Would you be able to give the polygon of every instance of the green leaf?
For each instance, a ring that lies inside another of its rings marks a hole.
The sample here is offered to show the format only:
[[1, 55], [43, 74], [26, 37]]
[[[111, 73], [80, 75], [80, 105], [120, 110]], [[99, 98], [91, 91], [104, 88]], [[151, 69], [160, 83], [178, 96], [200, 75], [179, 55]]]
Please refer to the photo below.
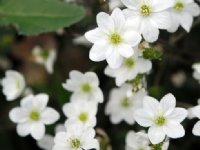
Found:
[[64, 27], [67, 27], [77, 22], [84, 16], [84, 12], [83, 8], [74, 4], [70, 4], [59, 1], [53, 0], [1, 0], [0, 3], [0, 25], [15, 25], [15, 26], [18, 30], [20, 34], [35, 35], [44, 32], [56, 31], [57, 30]]
[[162, 55], [163, 54], [159, 51], [152, 48], [145, 48], [143, 52], [143, 57], [146, 59], [161, 59]]

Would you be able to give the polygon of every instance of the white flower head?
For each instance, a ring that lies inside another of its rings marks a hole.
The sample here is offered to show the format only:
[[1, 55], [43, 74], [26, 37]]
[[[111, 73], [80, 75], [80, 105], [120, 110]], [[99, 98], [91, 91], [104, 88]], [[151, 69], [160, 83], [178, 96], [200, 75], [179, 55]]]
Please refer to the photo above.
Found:
[[33, 138], [37, 140], [42, 138], [44, 136], [45, 132], [45, 125], [49, 125], [52, 124], [58, 120], [60, 116], [59, 116], [58, 112], [53, 109], [49, 107], [47, 107], [48, 99], [49, 99], [48, 95], [44, 94], [40, 94], [36, 95], [31, 95], [27, 96], [21, 100], [20, 107], [17, 107], [11, 110], [9, 114], [10, 119], [15, 123], [17, 123], [17, 132], [20, 136], [24, 137], [30, 134]]
[[93, 101], [101, 103], [103, 102], [103, 94], [100, 88], [99, 87], [99, 80], [97, 76], [94, 72], [88, 72], [84, 73], [84, 74], [78, 71], [73, 70], [73, 71], [70, 72], [69, 75], [70, 78], [65, 81], [67, 82], [62, 84], [63, 88], [72, 92], [73, 92], [73, 94], [71, 98], [72, 101], [82, 100], [89, 101]]
[[34, 58], [35, 56], [35, 61], [40, 64], [45, 66], [46, 69], [48, 73], [52, 74], [54, 69], [53, 68], [57, 55], [56, 50], [54, 49], [42, 49], [41, 47], [37, 46], [36, 45], [33, 49], [33, 53], [32, 51]]
[[195, 79], [199, 81], [200, 84], [200, 63], [194, 63], [192, 66], [193, 70], [194, 68], [193, 76]]
[[54, 141], [55, 145], [54, 145], [52, 150], [80, 150], [85, 149], [83, 150], [88, 150], [92, 149], [99, 150], [99, 144], [97, 140], [97, 139], [93, 138], [95, 137], [95, 130], [92, 128], [85, 128], [81, 123], [77, 122], [76, 123], [68, 124], [66, 126], [66, 132], [61, 132], [57, 133], [54, 139]]
[[157, 144], [163, 141], [164, 140], [166, 135], [171, 138], [179, 138], [184, 136], [185, 135], [185, 131], [183, 127], [180, 123], [186, 118], [187, 114], [187, 110], [183, 108], [175, 108], [176, 102], [176, 101], [175, 97], [171, 94], [167, 94], [162, 98], [160, 102], [158, 102], [155, 98], [148, 96], [146, 96], [143, 100], [143, 108], [141, 109], [136, 110], [135, 115], [135, 119], [138, 124], [144, 127], [150, 127], [148, 131], [148, 136], [152, 144]]
[[171, 24], [170, 15], [167, 9], [171, 7], [173, 4], [173, 0], [161, 0], [163, 1], [157, 0], [122, 0], [122, 3], [129, 9], [125, 9], [124, 12], [128, 20], [128, 24], [134, 28], [136, 28], [143, 36], [145, 40], [149, 42], [153, 42], [157, 40], [159, 35], [159, 29], [168, 29]]
[[12, 70], [8, 70], [7, 72], [6, 70], [6, 76], [1, 80], [1, 84], [3, 88], [3, 93], [6, 97], [7, 102], [8, 101], [12, 101], [19, 97], [20, 96], [21, 96], [25, 88], [25, 80], [22, 74], [16, 71]]
[[116, 8], [112, 13], [113, 14], [109, 15], [103, 12], [100, 12], [97, 16], [97, 20], [98, 28], [92, 30], [85, 33], [87, 40], [94, 44], [90, 51], [90, 52], [89, 56], [91, 60], [96, 61], [102, 61], [106, 59], [106, 60], [111, 68], [119, 68], [122, 63], [123, 59], [123, 58], [127, 58], [133, 55], [134, 53], [133, 47], [137, 46], [140, 43], [141, 39], [141, 35], [135, 30], [127, 26], [127, 22], [124, 15], [120, 9]]
[[111, 92], [109, 100], [106, 106], [105, 113], [108, 115], [110, 115], [110, 119], [113, 124], [117, 124], [121, 122], [123, 119], [126, 123], [130, 124], [134, 124], [135, 121], [134, 114], [136, 110], [137, 109], [142, 107], [142, 100], [147, 94], [146, 92], [142, 90], [137, 92], [138, 93], [132, 93], [132, 86], [129, 84], [125, 84], [121, 86], [123, 87], [113, 89]]
[[144, 131], [137, 132], [131, 131], [129, 131], [126, 136], [126, 148], [124, 149], [129, 150], [151, 150], [150, 143], [148, 136]]
[[173, 7], [169, 10], [171, 14], [171, 21], [172, 21], [171, 25], [168, 30], [170, 32], [175, 32], [178, 28], [180, 25], [188, 32], [190, 31], [193, 21], [193, 17], [198, 16], [200, 13], [200, 7], [193, 1], [195, 0], [174, 0], [174, 2]]
[[117, 69], [112, 69], [111, 67], [107, 66], [104, 72], [107, 75], [115, 78], [116, 85], [119, 86], [120, 86], [127, 81], [129, 81], [133, 79], [139, 74], [141, 74], [146, 73], [150, 71], [152, 67], [152, 64], [150, 60], [142, 58], [143, 57], [139, 57], [135, 55], [134, 56], [127, 58], [123, 59], [123, 61], [121, 67]]
[[[196, 118], [200, 119], [200, 104], [198, 101], [198, 105], [192, 108], [191, 107], [192, 114], [195, 116], [193, 117], [198, 117]], [[198, 121], [194, 126], [192, 132], [194, 135], [199, 136], [200, 136], [200, 121]]]
[[75, 102], [66, 103], [63, 107], [63, 111], [66, 117], [68, 117], [67, 121], [65, 122], [79, 122], [86, 126], [87, 127], [94, 127], [96, 125], [96, 121], [97, 105], [95, 102], [79, 101], [73, 101]]

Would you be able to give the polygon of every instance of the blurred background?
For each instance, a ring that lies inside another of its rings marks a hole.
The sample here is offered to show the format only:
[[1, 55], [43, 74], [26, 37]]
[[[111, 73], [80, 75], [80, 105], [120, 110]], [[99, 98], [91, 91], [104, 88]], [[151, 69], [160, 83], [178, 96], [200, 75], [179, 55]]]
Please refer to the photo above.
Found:
[[[69, 101], [70, 93], [63, 89], [61, 85], [68, 77], [68, 73], [72, 70], [79, 70], [83, 72], [90, 71], [96, 72], [100, 80], [100, 86], [103, 90], [105, 99], [104, 103], [99, 105], [99, 109], [97, 117], [97, 127], [106, 132], [110, 138], [110, 142], [105, 139], [105, 143], [112, 146], [112, 150], [123, 150], [125, 145], [125, 138], [127, 131], [132, 129], [138, 131], [141, 129], [138, 125], [130, 126], [123, 122], [118, 125], [112, 125], [107, 117], [104, 113], [105, 103], [107, 103], [109, 91], [116, 85], [113, 79], [105, 76], [103, 72], [107, 62], [99, 62], [97, 63], [90, 61], [88, 56], [91, 45], [82, 37], [86, 31], [96, 26], [96, 14], [101, 11], [109, 12], [109, 6], [107, 1], [101, 0], [80, 0], [76, 2], [84, 7], [86, 11], [86, 16], [79, 22], [67, 28], [61, 29], [56, 32], [47, 33], [36, 36], [28, 36], [19, 35], [13, 26], [0, 26], [0, 78], [5, 77], [5, 71], [9, 69], [13, 69], [22, 73], [25, 77], [27, 84], [33, 91], [33, 93], [47, 93], [50, 97], [49, 105], [58, 110], [62, 116], [59, 122], [62, 124], [65, 118], [62, 112], [62, 105]], [[147, 84], [149, 95], [153, 96], [159, 99], [165, 94], [170, 92], [174, 94], [178, 102], [178, 106], [188, 108], [197, 104], [197, 99], [200, 98], [200, 85], [192, 76], [193, 71], [191, 67], [193, 63], [200, 61], [200, 17], [195, 19], [191, 32], [187, 34], [181, 27], [174, 35], [161, 30], [160, 39], [152, 45], [163, 53], [162, 60], [153, 60], [153, 68], [151, 72], [147, 77]], [[15, 125], [9, 119], [8, 114], [11, 109], [19, 105], [20, 98], [12, 102], [7, 102], [1, 91], [0, 96], [0, 150], [39, 150], [34, 140], [29, 136], [25, 138], [21, 138], [16, 134]], [[169, 150], [187, 150], [200, 149], [200, 137], [193, 136], [191, 132], [193, 126], [197, 119], [187, 120], [183, 122], [186, 132], [186, 136], [177, 140], [171, 140]], [[32, 49], [37, 45], [46, 48], [52, 48], [57, 50], [57, 58], [54, 66], [54, 70], [53, 74], [48, 74], [44, 67], [35, 62], [32, 53]], [[54, 134], [54, 125], [46, 127], [48, 133]]]

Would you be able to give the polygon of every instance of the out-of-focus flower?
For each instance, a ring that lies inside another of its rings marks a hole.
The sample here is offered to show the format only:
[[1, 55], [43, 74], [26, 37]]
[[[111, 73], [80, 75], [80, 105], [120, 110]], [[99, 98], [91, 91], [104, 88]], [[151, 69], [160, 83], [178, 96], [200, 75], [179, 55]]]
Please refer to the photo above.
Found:
[[[188, 109], [188, 114], [187, 118], [190, 119], [192, 119], [196, 117], [193, 113], [193, 110], [194, 106], [189, 108]], [[197, 104], [200, 105], [200, 97], [197, 101]]]
[[7, 72], [6, 70], [6, 76], [1, 80], [1, 84], [3, 88], [3, 93], [6, 97], [7, 102], [8, 101], [12, 101], [19, 97], [23, 92], [25, 88], [25, 80], [22, 74], [16, 71], [12, 70], [8, 70]]
[[176, 101], [175, 97], [171, 94], [167, 94], [162, 98], [160, 102], [152, 97], [146, 96], [143, 100], [143, 108], [141, 109], [136, 110], [135, 115], [135, 119], [138, 124], [144, 127], [150, 127], [148, 131], [148, 136], [152, 144], [157, 144], [163, 141], [164, 140], [166, 135], [171, 138], [179, 138], [184, 136], [185, 135], [185, 131], [183, 127], [180, 123], [186, 118], [187, 114], [187, 110], [183, 108], [175, 108], [176, 102]]
[[125, 17], [121, 10], [119, 8], [115, 8], [111, 15], [109, 15], [103, 12], [100, 12], [97, 16], [97, 20], [98, 28], [92, 30], [85, 33], [85, 38], [86, 36], [87, 40], [94, 44], [90, 51], [90, 52], [89, 56], [92, 61], [97, 61], [95, 62], [106, 60], [111, 68], [119, 68], [123, 62], [123, 58], [127, 58], [132, 56], [134, 53], [133, 47], [137, 46], [140, 42], [141, 40], [141, 36], [136, 30], [127, 27], [127, 22]]
[[40, 47], [39, 46], [35, 46], [32, 51], [34, 57], [36, 62], [42, 65], [44, 65], [45, 69], [46, 67], [47, 72], [51, 74], [51, 72], [52, 74], [54, 69], [53, 68], [57, 55], [56, 50], [54, 49], [43, 49]]
[[167, 9], [173, 6], [173, 0], [161, 0], [163, 1], [157, 0], [150, 0], [152, 1], [144, 0], [122, 0], [122, 3], [129, 9], [125, 9], [124, 12], [126, 16], [128, 19], [128, 24], [140, 32], [143, 36], [145, 40], [149, 42], [153, 42], [157, 40], [159, 35], [159, 29], [167, 29], [170, 27], [171, 23], [170, 14], [168, 10]]
[[194, 63], [192, 66], [193, 70], [194, 68], [193, 76], [195, 79], [199, 81], [200, 84], [200, 63]]
[[144, 131], [136, 132], [133, 131], [129, 131], [126, 136], [126, 145], [125, 149], [128, 150], [151, 150], [150, 143], [148, 136]]
[[124, 6], [122, 2], [120, 1], [122, 0], [108, 0], [109, 9], [112, 10], [119, 7], [123, 7]]
[[174, 86], [177, 87], [181, 87], [184, 83], [186, 80], [186, 76], [185, 72], [181, 71], [178, 71], [178, 72], [174, 74], [171, 76], [171, 80]]
[[132, 86], [128, 84], [125, 84], [121, 86], [123, 87], [113, 89], [111, 92], [109, 100], [108, 104], [107, 102], [105, 113], [108, 115], [110, 115], [110, 119], [113, 124], [117, 124], [120, 123], [123, 119], [126, 123], [130, 124], [134, 124], [135, 121], [134, 114], [136, 110], [137, 109], [142, 107], [142, 100], [147, 94], [146, 92], [142, 90], [137, 92], [138, 93], [132, 93]]
[[99, 144], [97, 140], [97, 139], [93, 138], [95, 137], [95, 132], [93, 128], [85, 128], [81, 123], [77, 122], [76, 123], [68, 124], [66, 127], [66, 132], [61, 132], [57, 133], [54, 139], [55, 145], [54, 145], [52, 150], [80, 150], [85, 149], [83, 150], [88, 150], [92, 149], [99, 150]]
[[49, 125], [54, 123], [58, 120], [60, 116], [59, 116], [58, 112], [53, 109], [49, 107], [47, 107], [48, 99], [49, 99], [48, 95], [44, 94], [40, 94], [36, 95], [30, 95], [22, 99], [20, 105], [21, 103], [21, 106], [15, 108], [10, 111], [9, 116], [10, 118], [13, 122], [18, 124], [17, 127], [17, 132], [20, 136], [24, 137], [30, 134], [33, 138], [37, 140], [42, 138], [44, 136], [45, 132], [45, 125]]
[[67, 82], [62, 84], [63, 88], [72, 92], [73, 92], [73, 94], [71, 98], [71, 101], [75, 101], [80, 100], [90, 101], [102, 103], [103, 101], [103, 94], [100, 88], [99, 87], [99, 80], [97, 76], [94, 72], [87, 72], [84, 74], [78, 71], [73, 70], [73, 71], [70, 72], [69, 75], [70, 78], [65, 81]]
[[97, 103], [84, 101], [80, 100], [82, 101], [76, 101], [68, 103], [66, 103], [63, 107], [63, 111], [66, 117], [68, 118], [66, 122], [79, 122], [83, 124], [84, 126], [89, 127], [93, 127], [97, 124], [96, 123]]
[[173, 7], [169, 10], [171, 14], [171, 25], [169, 29], [168, 30], [169, 32], [173, 32], [177, 31], [177, 30], [180, 25], [188, 32], [190, 31], [193, 21], [193, 17], [198, 16], [200, 13], [200, 7], [192, 0], [174, 0], [174, 2]]
[[146, 73], [150, 71], [152, 67], [152, 65], [151, 61], [135, 55], [134, 56], [127, 58], [124, 59], [122, 65], [117, 69], [112, 69], [111, 67], [107, 66], [104, 72], [105, 72], [105, 74], [111, 77], [114, 77], [117, 86], [120, 86], [127, 81], [129, 81], [135, 78], [138, 74], [142, 74]]

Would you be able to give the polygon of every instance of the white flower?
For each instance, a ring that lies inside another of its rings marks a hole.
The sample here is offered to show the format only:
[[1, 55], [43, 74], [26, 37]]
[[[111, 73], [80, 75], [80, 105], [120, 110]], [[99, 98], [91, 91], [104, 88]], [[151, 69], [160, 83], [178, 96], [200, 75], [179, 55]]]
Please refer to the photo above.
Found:
[[113, 124], [117, 124], [121, 122], [123, 120], [129, 124], [134, 124], [135, 121], [134, 114], [136, 110], [137, 109], [142, 107], [142, 100], [145, 95], [146, 97], [146, 92], [142, 90], [137, 92], [138, 93], [132, 93], [132, 88], [130, 84], [125, 84], [121, 86], [123, 87], [113, 89], [111, 92], [110, 96], [109, 101], [106, 106], [105, 113], [108, 115], [110, 115], [110, 119]]
[[76, 123], [70, 124], [69, 123], [66, 127], [66, 132], [61, 132], [57, 133], [54, 139], [55, 145], [54, 145], [52, 150], [83, 150], [81, 149], [87, 150], [94, 149], [99, 150], [99, 144], [97, 140], [97, 139], [93, 138], [95, 137], [95, 132], [93, 128], [86, 128], [81, 124], [77, 122]]
[[90, 31], [85, 34], [86, 38], [92, 43], [94, 43], [93, 47], [91, 48], [89, 56], [91, 60], [96, 61], [102, 61], [106, 59], [108, 63], [111, 68], [119, 68], [122, 63], [123, 59], [132, 56], [134, 53], [133, 47], [137, 46], [140, 43], [141, 39], [141, 35], [136, 31], [131, 28], [127, 28], [127, 22], [124, 15], [120, 9], [116, 7], [110, 16], [104, 12], [100, 12], [97, 16], [97, 20], [98, 28], [95, 29]]
[[[200, 118], [200, 105], [198, 101], [198, 105], [194, 107], [191, 109], [194, 116], [198, 118], [199, 120]], [[200, 121], [198, 121], [194, 126], [192, 132], [194, 135], [199, 136], [200, 136]]]
[[192, 66], [193, 70], [194, 68], [193, 76], [195, 79], [199, 81], [200, 84], [200, 63], [194, 63]]
[[6, 70], [6, 76], [1, 80], [1, 84], [3, 87], [3, 93], [6, 97], [7, 101], [12, 101], [19, 97], [23, 92], [25, 88], [25, 80], [22, 74], [16, 71], [12, 70], [8, 70], [7, 72]]
[[55, 49], [42, 49], [41, 47], [37, 46], [36, 45], [33, 49], [33, 56], [35, 57], [35, 61], [40, 64], [45, 66], [46, 69], [48, 73], [51, 73], [49, 74], [53, 73], [53, 67], [57, 56], [56, 51]]
[[174, 0], [174, 2], [173, 7], [169, 10], [171, 14], [171, 20], [172, 22], [170, 28], [167, 30], [170, 32], [175, 32], [178, 28], [180, 24], [188, 33], [190, 31], [193, 21], [193, 17], [198, 16], [200, 13], [200, 7], [192, 0]]
[[152, 97], [146, 96], [143, 100], [143, 108], [141, 109], [136, 110], [135, 115], [135, 119], [138, 124], [144, 127], [150, 127], [148, 131], [148, 136], [150, 140], [153, 144], [157, 144], [163, 141], [164, 140], [166, 135], [171, 138], [179, 138], [184, 136], [185, 135], [185, 131], [183, 127], [180, 123], [181, 122], [186, 118], [187, 114], [187, 110], [183, 108], [175, 108], [176, 102], [176, 101], [175, 97], [171, 94], [167, 94], [162, 98], [160, 102], [159, 102], [155, 99]]
[[120, 86], [127, 81], [134, 79], [138, 74], [141, 74], [146, 73], [150, 71], [152, 67], [152, 65], [151, 61], [135, 55], [134, 56], [124, 59], [121, 66], [117, 69], [113, 69], [108, 66], [106, 68], [104, 72], [107, 75], [115, 78], [116, 84], [118, 86]]
[[157, 40], [159, 35], [159, 29], [168, 29], [171, 24], [171, 21], [169, 11], [168, 13], [167, 9], [172, 6], [173, 2], [172, 0], [161, 0], [163, 1], [157, 0], [122, 0], [122, 3], [129, 9], [125, 9], [124, 12], [126, 16], [128, 19], [129, 24], [134, 28], [136, 28], [143, 36], [145, 40], [149, 42], [153, 42]]
[[70, 79], [68, 79], [65, 81], [67, 82], [62, 84], [63, 88], [72, 92], [73, 92], [73, 94], [71, 100], [73, 101], [82, 100], [89, 101], [93, 101], [101, 103], [103, 102], [103, 94], [100, 88], [99, 87], [99, 80], [97, 76], [94, 72], [87, 72], [84, 74], [78, 71], [72, 70], [69, 74]]
[[[44, 150], [52, 150], [52, 149], [54, 145], [54, 137], [52, 135], [48, 134], [46, 134], [43, 138], [37, 141], [37, 143], [38, 147]], [[59, 133], [60, 132], [65, 131], [65, 128], [63, 124], [58, 124], [57, 126], [56, 124], [55, 133]]]
[[133, 131], [129, 131], [126, 136], [126, 146], [125, 150], [151, 150], [150, 143], [149, 139], [147, 134], [142, 131], [138, 132], [137, 133]]
[[108, 3], [110, 10], [114, 10], [112, 9], [119, 7], [123, 7], [124, 6], [121, 1], [122, 0], [109, 0]]
[[93, 102], [81, 101], [73, 101], [75, 102], [66, 103], [63, 107], [63, 111], [66, 117], [68, 117], [67, 121], [65, 122], [79, 122], [86, 126], [87, 127], [94, 127], [96, 124], [96, 118], [97, 108], [97, 104]]
[[30, 95], [26, 97], [21, 100], [20, 107], [17, 107], [11, 110], [9, 114], [10, 119], [15, 123], [17, 123], [17, 132], [20, 136], [24, 137], [30, 134], [35, 139], [40, 139], [44, 136], [45, 132], [45, 125], [53, 124], [55, 122], [59, 119], [59, 115], [58, 112], [53, 109], [49, 107], [47, 107], [48, 99], [49, 99], [48, 95], [44, 94], [40, 94], [33, 96], [34, 95]]

